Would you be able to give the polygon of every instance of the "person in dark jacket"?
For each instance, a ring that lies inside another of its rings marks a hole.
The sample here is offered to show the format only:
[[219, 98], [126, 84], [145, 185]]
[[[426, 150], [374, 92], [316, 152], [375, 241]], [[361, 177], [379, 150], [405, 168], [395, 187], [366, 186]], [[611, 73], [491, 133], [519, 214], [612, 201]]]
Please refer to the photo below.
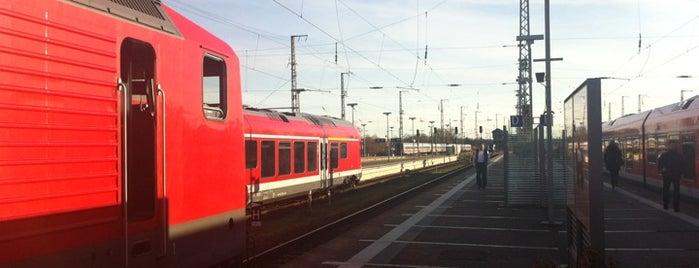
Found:
[[485, 189], [487, 182], [487, 167], [489, 155], [488, 157], [488, 151], [485, 144], [481, 144], [481, 148], [477, 149], [473, 157], [473, 163], [476, 168], [476, 177], [477, 181], [478, 189]]
[[608, 145], [605, 149], [604, 154], [604, 161], [606, 168], [610, 173], [610, 177], [612, 186], [614, 188], [618, 186], [619, 172], [620, 168], [623, 164], [622, 155], [620, 150], [614, 140], [610, 140]]
[[658, 168], [663, 178], [663, 199], [664, 209], [668, 209], [668, 204], [670, 197], [670, 185], [673, 185], [672, 197], [674, 210], [679, 212], [679, 197], [680, 193], [679, 188], [680, 177], [684, 174], [683, 169], [683, 165], [684, 161], [682, 155], [677, 150], [677, 142], [671, 141], [669, 144], [669, 150], [662, 153], [658, 159]]

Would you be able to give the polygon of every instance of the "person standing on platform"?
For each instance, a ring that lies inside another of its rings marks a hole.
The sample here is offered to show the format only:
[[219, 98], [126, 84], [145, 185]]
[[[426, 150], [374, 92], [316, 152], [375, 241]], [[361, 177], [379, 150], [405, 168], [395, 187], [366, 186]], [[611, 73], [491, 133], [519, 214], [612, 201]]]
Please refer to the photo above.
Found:
[[487, 182], [487, 166], [489, 157], [487, 148], [486, 148], [485, 144], [481, 144], [480, 149], [477, 149], [474, 155], [473, 163], [476, 168], [476, 177], [477, 181], [478, 189], [485, 189]]
[[614, 140], [610, 140], [608, 145], [605, 149], [604, 154], [604, 161], [606, 168], [610, 173], [610, 177], [612, 186], [614, 188], [618, 186], [619, 172], [620, 168], [623, 164], [622, 155], [620, 150]]
[[669, 150], [662, 153], [658, 159], [658, 168], [663, 178], [663, 199], [664, 209], [668, 209], [668, 204], [670, 197], [670, 185], [673, 185], [672, 197], [674, 210], [679, 212], [679, 194], [680, 196], [679, 186], [680, 178], [683, 174], [683, 163], [684, 163], [682, 155], [677, 150], [677, 141], [669, 141]]

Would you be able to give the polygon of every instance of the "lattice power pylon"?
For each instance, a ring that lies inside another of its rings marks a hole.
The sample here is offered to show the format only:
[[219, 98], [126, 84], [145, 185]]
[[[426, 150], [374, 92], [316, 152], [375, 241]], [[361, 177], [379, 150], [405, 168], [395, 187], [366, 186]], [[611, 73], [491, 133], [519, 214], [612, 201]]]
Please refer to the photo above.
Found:
[[519, 74], [517, 78], [517, 82], [519, 86], [516, 96], [517, 96], [517, 109], [518, 115], [521, 115], [524, 123], [522, 128], [523, 132], [528, 133], [532, 128], [532, 70], [531, 65], [532, 61], [531, 56], [531, 45], [535, 40], [539, 40], [543, 38], [543, 36], [530, 36], [529, 13], [529, 0], [520, 0], [520, 28], [519, 35], [517, 38], [519, 50]]

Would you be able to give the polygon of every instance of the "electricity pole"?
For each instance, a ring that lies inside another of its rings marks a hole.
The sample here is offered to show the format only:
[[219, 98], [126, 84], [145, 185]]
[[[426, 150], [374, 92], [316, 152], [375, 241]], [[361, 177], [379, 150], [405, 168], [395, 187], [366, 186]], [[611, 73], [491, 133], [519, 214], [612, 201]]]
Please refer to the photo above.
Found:
[[519, 74], [516, 80], [519, 86], [517, 93], [517, 107], [518, 114], [522, 116], [524, 122], [523, 126], [524, 134], [530, 133], [533, 121], [532, 108], [532, 71], [531, 46], [535, 40], [543, 40], [543, 35], [530, 35], [529, 0], [520, 0], [520, 10], [519, 35], [516, 40], [519, 42]]
[[345, 99], [347, 95], [347, 92], [345, 86], [345, 81], [344, 76], [347, 75], [351, 74], [351, 72], [345, 72], [341, 73], [341, 118], [344, 119], [345, 119]]
[[290, 61], [291, 69], [291, 102], [292, 112], [296, 114], [300, 113], [300, 104], [299, 100], [300, 92], [297, 88], [297, 80], [295, 50], [295, 40], [301, 37], [307, 37], [307, 35], [294, 35], [290, 37], [291, 43], [291, 63]]

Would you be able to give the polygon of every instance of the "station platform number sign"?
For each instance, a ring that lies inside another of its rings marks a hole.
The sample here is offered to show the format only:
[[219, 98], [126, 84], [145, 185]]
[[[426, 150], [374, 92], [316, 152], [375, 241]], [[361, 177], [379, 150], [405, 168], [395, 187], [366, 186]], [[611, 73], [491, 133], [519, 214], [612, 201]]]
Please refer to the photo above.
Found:
[[523, 118], [523, 116], [519, 115], [511, 115], [510, 118], [510, 127], [523, 127], [524, 123]]

